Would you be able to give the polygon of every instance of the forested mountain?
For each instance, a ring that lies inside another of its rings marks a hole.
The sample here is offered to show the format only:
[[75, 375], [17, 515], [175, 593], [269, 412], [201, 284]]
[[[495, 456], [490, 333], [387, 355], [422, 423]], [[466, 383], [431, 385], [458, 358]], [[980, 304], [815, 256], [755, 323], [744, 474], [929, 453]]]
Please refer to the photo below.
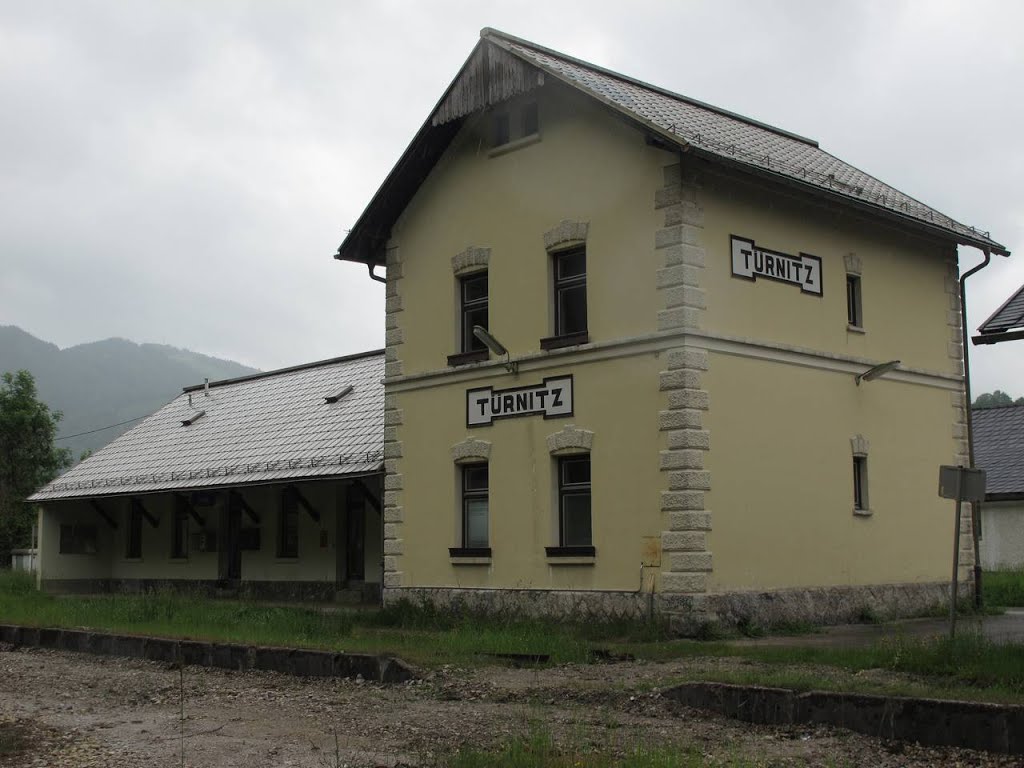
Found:
[[[136, 343], [125, 339], [113, 338], [62, 349], [39, 339], [15, 326], [0, 326], [0, 373], [26, 369], [35, 377], [40, 399], [53, 409], [62, 411], [64, 415], [58, 430], [59, 435], [71, 435], [150, 414], [181, 392], [183, 386], [201, 383], [205, 377], [214, 380], [250, 374], [257, 370], [231, 361], [220, 359], [165, 345]], [[57, 445], [70, 448], [76, 460], [84, 450], [97, 450], [132, 426], [127, 425], [61, 441]]]

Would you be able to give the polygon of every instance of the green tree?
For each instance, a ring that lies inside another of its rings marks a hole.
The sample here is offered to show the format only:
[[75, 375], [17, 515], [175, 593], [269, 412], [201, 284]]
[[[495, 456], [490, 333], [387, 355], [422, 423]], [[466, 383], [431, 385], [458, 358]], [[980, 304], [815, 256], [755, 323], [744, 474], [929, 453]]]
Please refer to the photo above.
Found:
[[996, 390], [990, 393], [984, 393], [978, 396], [973, 403], [973, 407], [979, 409], [989, 408], [1010, 405], [1024, 405], [1024, 397], [1020, 397], [1015, 400], [1008, 394], [1000, 390]]
[[12, 548], [29, 546], [34, 511], [24, 500], [40, 487], [51, 480], [72, 463], [70, 450], [55, 447], [54, 440], [61, 413], [50, 409], [38, 399], [35, 381], [31, 373], [24, 369], [14, 373], [4, 373], [0, 385], [0, 565], [8, 565]]

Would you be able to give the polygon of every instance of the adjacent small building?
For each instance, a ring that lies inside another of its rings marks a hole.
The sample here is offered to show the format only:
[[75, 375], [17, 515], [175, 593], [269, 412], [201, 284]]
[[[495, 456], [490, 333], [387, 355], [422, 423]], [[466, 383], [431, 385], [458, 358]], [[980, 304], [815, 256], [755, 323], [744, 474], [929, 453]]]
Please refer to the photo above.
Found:
[[973, 410], [973, 428], [975, 452], [975, 465], [986, 471], [986, 494], [980, 517], [981, 525], [980, 554], [984, 570], [996, 570], [1024, 567], [1024, 405], [1009, 405]]
[[[386, 269], [384, 597], [551, 614], [669, 615], [682, 627], [706, 620], [852, 619], [862, 612], [909, 613], [946, 600], [953, 522], [935, 489], [939, 466], [968, 460], [957, 246], [1009, 255], [988, 233], [966, 226], [824, 151], [815, 140], [718, 108], [488, 28], [340, 247], [337, 258]], [[969, 520], [960, 543], [965, 589], [973, 561]]]
[[43, 589], [57, 591], [137, 591], [167, 587], [277, 599], [376, 601], [380, 595], [382, 536], [381, 504], [383, 408], [383, 352], [377, 351], [190, 387], [164, 407], [31, 497], [39, 505], [38, 580]]

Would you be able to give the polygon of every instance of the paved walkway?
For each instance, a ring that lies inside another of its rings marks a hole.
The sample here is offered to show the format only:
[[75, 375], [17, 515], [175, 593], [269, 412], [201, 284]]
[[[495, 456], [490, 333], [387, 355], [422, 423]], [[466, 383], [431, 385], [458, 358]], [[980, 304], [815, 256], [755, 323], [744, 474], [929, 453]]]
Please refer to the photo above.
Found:
[[[929, 637], [947, 635], [949, 630], [948, 619], [925, 618], [898, 621], [879, 624], [842, 625], [824, 628], [821, 632], [807, 635], [783, 636], [738, 640], [735, 644], [770, 646], [801, 647], [865, 647], [887, 637], [903, 636], [910, 637]], [[996, 642], [1009, 642], [1024, 643], [1024, 608], [1010, 608], [1002, 615], [979, 617], [958, 617], [957, 632], [961, 633], [981, 631], [986, 637]]]

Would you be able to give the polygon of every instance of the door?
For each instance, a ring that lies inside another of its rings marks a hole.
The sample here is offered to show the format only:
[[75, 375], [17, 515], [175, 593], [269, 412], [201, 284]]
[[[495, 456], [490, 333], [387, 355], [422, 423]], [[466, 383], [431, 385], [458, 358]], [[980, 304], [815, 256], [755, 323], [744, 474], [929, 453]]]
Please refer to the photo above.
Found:
[[365, 503], [362, 489], [354, 483], [348, 486], [347, 492], [345, 542], [345, 561], [346, 569], [345, 576], [347, 581], [363, 581], [365, 577]]
[[221, 516], [222, 525], [220, 527], [223, 541], [219, 566], [219, 575], [221, 580], [236, 581], [241, 580], [241, 560], [240, 535], [242, 524], [242, 508], [235, 501], [234, 493], [228, 493], [225, 505], [226, 509]]

